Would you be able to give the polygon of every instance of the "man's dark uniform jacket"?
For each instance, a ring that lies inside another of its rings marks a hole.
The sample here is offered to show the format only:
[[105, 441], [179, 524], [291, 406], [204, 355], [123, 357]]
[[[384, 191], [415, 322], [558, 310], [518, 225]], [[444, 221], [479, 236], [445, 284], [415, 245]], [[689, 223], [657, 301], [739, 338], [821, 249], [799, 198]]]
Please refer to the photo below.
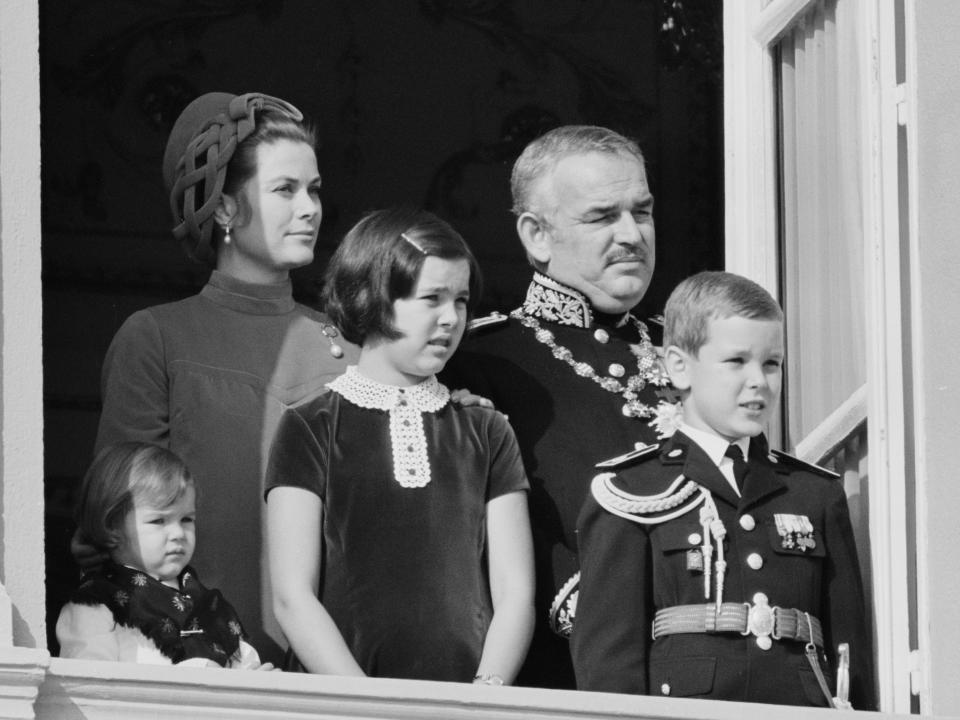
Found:
[[[540, 274], [536, 274], [521, 308], [509, 316], [472, 331], [440, 377], [450, 387], [462, 387], [492, 400], [498, 409], [506, 414], [516, 433], [531, 486], [530, 505], [537, 575], [536, 624], [532, 647], [517, 684], [572, 689], [574, 682], [568, 641], [550, 630], [548, 619], [555, 596], [577, 572], [575, 525], [597, 462], [639, 442], [654, 442], [655, 434], [648, 422], [665, 391], [666, 378], [643, 324], [626, 315], [611, 316], [596, 312], [583, 295]], [[557, 607], [554, 614], [560, 627], [564, 626], [567, 608]], [[626, 390], [633, 398], [623, 395], [629, 382], [636, 391]]]
[[[571, 645], [579, 688], [589, 690], [821, 706], [828, 704], [805, 652], [812, 623], [819, 623], [823, 642], [816, 652], [831, 693], [836, 693], [837, 644], [850, 645], [850, 699], [857, 710], [875, 708], [872, 646], [857, 555], [843, 486], [833, 474], [780, 453], [768, 452], [764, 437], [751, 438], [747, 472], [740, 499], [707, 453], [680, 431], [661, 444], [595, 476], [578, 523], [581, 572], [580, 592]], [[767, 637], [728, 629], [757, 603], [781, 608]], [[723, 546], [722, 604], [727, 631], [703, 631], [711, 624], [718, 591], [716, 573], [720, 542]], [[707, 552], [703, 548], [708, 529], [703, 518], [714, 506], [722, 526]], [[701, 610], [657, 617], [658, 637], [652, 640], [655, 613], [679, 606], [699, 606]], [[777, 638], [781, 633], [802, 638]]]

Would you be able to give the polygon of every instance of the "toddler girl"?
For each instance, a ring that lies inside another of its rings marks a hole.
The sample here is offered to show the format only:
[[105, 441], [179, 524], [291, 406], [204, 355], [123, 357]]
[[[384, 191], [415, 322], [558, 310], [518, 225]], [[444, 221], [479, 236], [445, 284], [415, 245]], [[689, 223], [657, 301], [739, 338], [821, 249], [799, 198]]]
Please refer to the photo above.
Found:
[[329, 392], [285, 412], [270, 457], [266, 485], [269, 559], [276, 615], [298, 659], [310, 672], [502, 684], [511, 683], [526, 653], [532, 629], [533, 567], [526, 493], [528, 486], [514, 434], [500, 412], [451, 404], [449, 391], [435, 377], [456, 349], [480, 289], [479, 269], [463, 239], [446, 223], [427, 212], [397, 209], [371, 212], [348, 233], [328, 266], [325, 291], [328, 312], [347, 340], [362, 347], [358, 363], [328, 385]]
[[218, 591], [204, 587], [189, 564], [195, 548], [195, 486], [187, 468], [175, 454], [160, 447], [140, 442], [125, 442], [103, 448], [83, 479], [77, 511], [78, 530], [87, 541], [108, 553], [109, 559], [98, 569], [85, 575], [81, 584], [61, 612], [55, 629], [63, 657], [147, 663], [270, 669], [270, 665], [261, 665], [256, 650], [243, 639], [245, 633], [233, 608]]

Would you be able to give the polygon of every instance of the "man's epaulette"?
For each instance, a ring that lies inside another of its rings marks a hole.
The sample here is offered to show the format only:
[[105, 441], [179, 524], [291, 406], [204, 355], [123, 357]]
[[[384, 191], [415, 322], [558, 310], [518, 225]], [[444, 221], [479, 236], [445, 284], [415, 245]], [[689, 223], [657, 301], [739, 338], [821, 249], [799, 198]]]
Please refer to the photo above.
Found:
[[776, 464], [780, 464], [788, 466], [792, 468], [803, 470], [829, 478], [836, 479], [840, 477], [839, 474], [826, 468], [810, 463], [778, 450], [770, 450], [769, 459]]
[[611, 468], [617, 468], [640, 459], [654, 457], [655, 451], [659, 449], [660, 445], [656, 443], [647, 445], [639, 443], [633, 451], [596, 463], [595, 467], [604, 469]]
[[484, 328], [497, 326], [505, 323], [509, 320], [509, 316], [498, 311], [495, 311], [486, 316], [472, 319], [468, 324], [467, 331], [472, 332]]
[[568, 579], [557, 593], [551, 604], [549, 612], [549, 626], [557, 634], [564, 638], [569, 638], [573, 629], [579, 592], [579, 583], [580, 575], [579, 570]]

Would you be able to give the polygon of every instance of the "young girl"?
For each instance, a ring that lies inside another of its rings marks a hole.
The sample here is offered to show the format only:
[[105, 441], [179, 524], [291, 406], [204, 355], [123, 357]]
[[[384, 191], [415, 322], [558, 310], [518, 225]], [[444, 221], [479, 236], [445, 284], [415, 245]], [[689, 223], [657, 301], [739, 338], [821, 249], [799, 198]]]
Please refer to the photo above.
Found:
[[449, 225], [427, 212], [387, 209], [368, 214], [347, 235], [329, 264], [325, 292], [328, 313], [349, 341], [362, 346], [358, 363], [328, 385], [331, 391], [285, 412], [268, 465], [266, 492], [269, 560], [276, 616], [299, 660], [309, 672], [502, 684], [511, 683], [525, 655], [532, 631], [533, 564], [526, 496], [528, 486], [514, 434], [501, 413], [450, 404], [448, 390], [434, 378], [457, 347], [480, 288], [479, 268], [464, 241]]
[[261, 665], [256, 650], [243, 639], [244, 631], [234, 610], [218, 591], [204, 587], [189, 564], [195, 548], [195, 487], [189, 471], [178, 457], [166, 449], [142, 442], [125, 442], [101, 450], [83, 480], [76, 514], [80, 531], [111, 558], [98, 570], [85, 575], [77, 591], [61, 611], [55, 630], [63, 657], [159, 664], [185, 663], [190, 665], [269, 669], [269, 664]]

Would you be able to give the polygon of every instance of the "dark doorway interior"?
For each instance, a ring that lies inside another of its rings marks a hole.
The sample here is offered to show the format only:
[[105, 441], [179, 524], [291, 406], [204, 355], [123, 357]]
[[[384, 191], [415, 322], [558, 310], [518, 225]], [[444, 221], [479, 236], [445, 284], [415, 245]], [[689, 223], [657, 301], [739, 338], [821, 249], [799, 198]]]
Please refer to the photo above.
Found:
[[424, 205], [450, 220], [471, 243], [485, 271], [487, 291], [480, 311], [516, 307], [528, 274], [509, 211], [508, 177], [513, 160], [528, 140], [559, 123], [603, 124], [636, 138], [645, 154], [656, 205], [658, 259], [654, 284], [640, 308], [641, 318], [659, 313], [672, 285], [694, 271], [723, 267], [721, 3], [714, 0], [404, 0], [157, 0], [41, 0], [41, 28], [45, 444], [48, 614], [52, 622], [78, 575], [68, 551], [74, 490], [90, 460], [99, 410], [99, 375], [102, 358], [113, 333], [133, 310], [197, 292], [208, 271], [189, 262], [173, 240], [160, 173], [163, 144], [172, 121], [191, 98], [208, 90], [259, 91], [283, 97], [300, 107], [319, 129], [324, 215], [317, 261], [294, 277], [298, 299], [315, 302], [321, 269], [341, 236], [364, 210], [399, 202]]

